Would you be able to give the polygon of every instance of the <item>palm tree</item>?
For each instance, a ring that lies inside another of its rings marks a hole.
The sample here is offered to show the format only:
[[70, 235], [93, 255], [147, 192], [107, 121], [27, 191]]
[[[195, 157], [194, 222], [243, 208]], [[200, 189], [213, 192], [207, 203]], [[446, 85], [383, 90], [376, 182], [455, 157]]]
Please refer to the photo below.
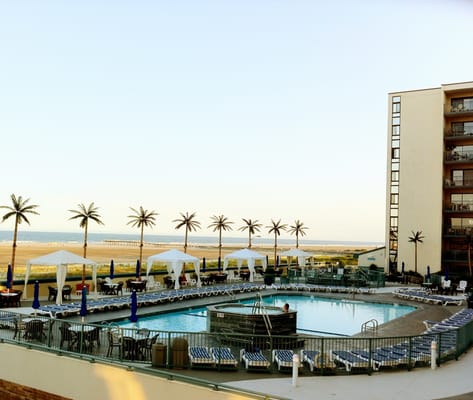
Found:
[[245, 223], [246, 224], [238, 229], [242, 231], [248, 230], [248, 248], [250, 249], [252, 245], [252, 235], [259, 231], [262, 226], [257, 220], [253, 221], [250, 219], [241, 218]]
[[[79, 210], [68, 210], [74, 214], [69, 220], [79, 219], [79, 224], [80, 228], [84, 228], [84, 237], [83, 252], [83, 256], [85, 259], [87, 254], [87, 250], [88, 228], [89, 220], [93, 221], [100, 225], [104, 225], [100, 218], [102, 217], [98, 213], [98, 207], [95, 206], [93, 202], [86, 208], [84, 204], [78, 204]], [[85, 283], [85, 263], [82, 270], [82, 285], [86, 284]]]
[[155, 225], [156, 215], [160, 215], [153, 210], [149, 211], [144, 209], [141, 205], [138, 210], [131, 207], [129, 208], [136, 214], [129, 215], [130, 220], [126, 225], [132, 225], [132, 227], [138, 227], [140, 230], [140, 247], [139, 264], [141, 267], [142, 263], [143, 241], [144, 235], [144, 227], [151, 227]]
[[273, 220], [271, 220], [271, 225], [266, 228], [270, 228], [268, 232], [269, 234], [273, 233], [274, 235], [274, 264], [276, 267], [277, 253], [277, 237], [280, 236], [281, 232], [286, 230], [287, 226], [286, 224], [281, 224], [281, 220], [280, 220], [276, 222]]
[[418, 243], [423, 243], [424, 236], [422, 236], [422, 231], [415, 231], [417, 232], [411, 231], [412, 232], [412, 236], [408, 237], [408, 241], [414, 243], [415, 247], [415, 271], [417, 274], [417, 253]]
[[10, 210], [2, 217], [2, 222], [13, 216], [15, 217], [15, 221], [13, 237], [12, 252], [11, 262], [12, 280], [9, 285], [12, 285], [14, 278], [14, 272], [16, 251], [17, 243], [18, 229], [18, 225], [25, 221], [29, 225], [30, 223], [26, 215], [27, 214], [33, 214], [40, 215], [35, 209], [39, 205], [28, 205], [29, 199], [24, 199], [20, 196], [16, 197], [13, 193], [11, 195], [12, 206], [0, 206], [0, 208], [4, 208]]
[[234, 223], [232, 222], [227, 220], [227, 218], [223, 215], [219, 215], [221, 216], [213, 216], [211, 217], [213, 221], [208, 227], [209, 228], [213, 228], [214, 232], [218, 230], [219, 232], [219, 242], [218, 246], [219, 250], [219, 259], [221, 259], [222, 243], [222, 231], [228, 231], [232, 230], [231, 226], [230, 225]]
[[199, 222], [193, 219], [196, 217], [196, 213], [192, 213], [190, 216], [188, 212], [185, 213], [187, 214], [181, 213], [180, 213], [182, 218], [173, 220], [173, 222], [178, 222], [178, 225], [176, 225], [175, 229], [179, 229], [184, 226], [185, 226], [184, 252], [187, 253], [187, 251], [188, 233], [200, 229], [200, 222]]
[[300, 247], [299, 246], [299, 236], [305, 236], [306, 234], [305, 230], [309, 228], [304, 226], [303, 222], [296, 220], [293, 225], [290, 226], [289, 233], [291, 234], [295, 234], [296, 238], [296, 248]]

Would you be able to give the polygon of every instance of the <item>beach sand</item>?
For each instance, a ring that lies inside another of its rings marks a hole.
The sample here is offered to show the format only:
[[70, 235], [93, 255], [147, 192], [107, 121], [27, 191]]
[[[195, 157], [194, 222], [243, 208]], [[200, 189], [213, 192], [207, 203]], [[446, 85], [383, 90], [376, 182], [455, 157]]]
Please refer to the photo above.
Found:
[[[139, 257], [139, 244], [96, 243], [87, 245], [87, 258], [91, 259], [99, 264], [109, 264], [113, 258], [115, 264], [127, 264], [134, 265]], [[15, 263], [15, 267], [24, 268], [28, 260], [60, 250], [66, 250], [82, 256], [83, 252], [83, 245], [79, 243], [20, 243], [17, 244]], [[343, 255], [362, 252], [374, 248], [372, 247], [322, 246], [302, 246], [298, 247], [317, 256], [332, 256]], [[188, 254], [202, 259], [204, 257], [209, 260], [218, 260], [218, 249], [217, 245], [201, 245], [189, 244], [187, 250]], [[150, 256], [174, 248], [183, 252], [183, 247], [175, 244], [160, 244], [158, 245], [145, 245], [143, 248], [143, 262]], [[0, 266], [6, 266], [11, 262], [12, 243], [5, 242], [0, 244]], [[274, 246], [254, 246], [251, 250], [267, 255], [272, 258], [274, 251]], [[240, 245], [232, 246], [225, 245], [222, 249], [222, 258], [227, 254], [245, 247]], [[287, 246], [278, 246], [278, 254], [283, 251], [291, 249]]]

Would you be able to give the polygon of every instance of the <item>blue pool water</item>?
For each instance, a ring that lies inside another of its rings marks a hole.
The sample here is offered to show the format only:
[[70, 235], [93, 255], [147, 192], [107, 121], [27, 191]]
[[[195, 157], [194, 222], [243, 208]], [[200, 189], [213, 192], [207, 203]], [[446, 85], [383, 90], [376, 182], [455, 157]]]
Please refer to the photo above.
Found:
[[[306, 333], [352, 335], [359, 332], [363, 323], [374, 318], [381, 324], [400, 317], [414, 311], [415, 307], [392, 304], [371, 303], [346, 300], [329, 299], [314, 296], [288, 295], [272, 295], [263, 298], [264, 304], [273, 306], [282, 307], [285, 303], [289, 303], [291, 309], [297, 311], [297, 329], [299, 333]], [[188, 309], [139, 318], [138, 324], [139, 328], [146, 328], [155, 330], [168, 331], [198, 332], [207, 330], [206, 306]], [[254, 299], [237, 302], [241, 304], [254, 304]], [[132, 327], [127, 320], [119, 325], [126, 327]]]

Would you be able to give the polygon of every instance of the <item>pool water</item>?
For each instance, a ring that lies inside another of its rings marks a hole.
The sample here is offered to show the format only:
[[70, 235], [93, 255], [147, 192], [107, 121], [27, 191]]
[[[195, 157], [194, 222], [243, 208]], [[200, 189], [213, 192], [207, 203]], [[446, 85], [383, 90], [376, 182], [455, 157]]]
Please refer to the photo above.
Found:
[[[375, 303], [356, 301], [331, 299], [314, 296], [290, 295], [278, 295], [262, 297], [264, 304], [278, 307], [282, 307], [287, 302], [290, 306], [290, 310], [297, 310], [297, 332], [302, 333], [323, 335], [324, 334], [352, 335], [360, 332], [362, 323], [372, 319], [377, 320], [378, 324], [382, 324], [405, 315], [417, 309], [411, 306], [403, 306], [395, 304]], [[198, 332], [207, 330], [207, 307], [200, 307], [159, 314], [139, 318], [138, 327], [164, 331]], [[237, 303], [252, 305], [255, 300], [251, 299], [237, 302]], [[119, 325], [126, 327], [132, 326], [127, 320]]]

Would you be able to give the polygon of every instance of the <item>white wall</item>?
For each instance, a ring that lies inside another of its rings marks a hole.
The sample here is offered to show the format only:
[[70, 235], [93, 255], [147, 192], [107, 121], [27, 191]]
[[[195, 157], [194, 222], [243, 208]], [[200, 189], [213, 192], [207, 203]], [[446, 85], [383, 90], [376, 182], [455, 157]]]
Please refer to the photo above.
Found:
[[401, 96], [400, 163], [398, 250], [398, 269], [404, 260], [406, 270], [415, 270], [415, 246], [407, 240], [412, 235], [412, 231], [422, 231], [423, 243], [418, 244], [418, 273], [426, 274], [427, 265], [430, 265], [432, 273], [438, 271], [441, 265], [442, 213], [443, 155], [443, 91], [439, 88], [434, 89], [395, 93], [391, 94], [389, 104], [391, 104], [391, 96]]
[[89, 400], [94, 399], [109, 400], [144, 400], [161, 398], [166, 399], [180, 399], [184, 398], [196, 400], [247, 399], [252, 397], [243, 396], [192, 385], [129, 370], [123, 368], [80, 360], [38, 351], [4, 343], [1, 346], [2, 361], [0, 365], [0, 372], [2, 379], [38, 389], [58, 395], [77, 400]]

